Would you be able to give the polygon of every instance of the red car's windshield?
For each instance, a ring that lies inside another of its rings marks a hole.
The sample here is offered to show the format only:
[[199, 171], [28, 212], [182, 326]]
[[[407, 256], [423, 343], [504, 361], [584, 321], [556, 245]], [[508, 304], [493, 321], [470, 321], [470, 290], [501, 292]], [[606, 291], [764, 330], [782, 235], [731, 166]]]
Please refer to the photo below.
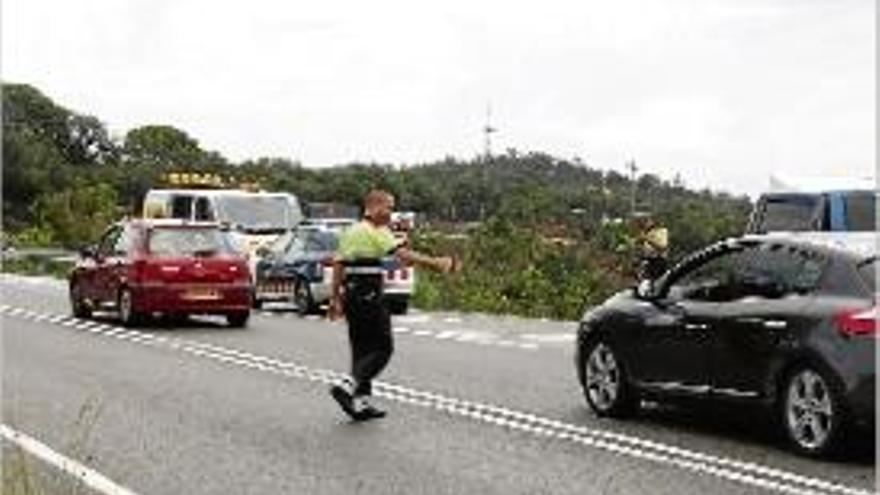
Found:
[[148, 239], [148, 249], [151, 255], [163, 257], [196, 256], [202, 256], [218, 254], [230, 254], [235, 252], [229, 240], [228, 235], [218, 229], [210, 228], [155, 228], [150, 231]]

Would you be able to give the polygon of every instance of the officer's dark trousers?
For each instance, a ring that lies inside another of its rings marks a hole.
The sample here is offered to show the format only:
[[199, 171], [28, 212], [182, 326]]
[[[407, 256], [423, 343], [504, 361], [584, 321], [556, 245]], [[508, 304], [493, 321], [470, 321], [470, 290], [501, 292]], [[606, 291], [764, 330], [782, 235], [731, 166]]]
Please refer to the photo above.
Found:
[[383, 300], [381, 276], [349, 276], [346, 282], [345, 303], [345, 310], [348, 326], [352, 360], [351, 374], [355, 384], [354, 395], [371, 395], [371, 382], [387, 365], [393, 351], [393, 345], [390, 314]]

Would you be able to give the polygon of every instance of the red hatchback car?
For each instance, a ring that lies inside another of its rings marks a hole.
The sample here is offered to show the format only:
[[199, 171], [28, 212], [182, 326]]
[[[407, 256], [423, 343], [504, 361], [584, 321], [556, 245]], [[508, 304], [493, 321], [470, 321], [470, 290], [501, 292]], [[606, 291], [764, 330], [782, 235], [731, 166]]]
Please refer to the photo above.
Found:
[[223, 314], [231, 327], [244, 327], [248, 321], [253, 288], [246, 259], [234, 249], [227, 234], [216, 223], [197, 223], [163, 219], [121, 221], [109, 227], [96, 247], [85, 248], [71, 273], [69, 283], [70, 299], [74, 317], [89, 318], [93, 310], [110, 307], [117, 310], [123, 323], [128, 326], [136, 325], [154, 313], [175, 316], [194, 314]]

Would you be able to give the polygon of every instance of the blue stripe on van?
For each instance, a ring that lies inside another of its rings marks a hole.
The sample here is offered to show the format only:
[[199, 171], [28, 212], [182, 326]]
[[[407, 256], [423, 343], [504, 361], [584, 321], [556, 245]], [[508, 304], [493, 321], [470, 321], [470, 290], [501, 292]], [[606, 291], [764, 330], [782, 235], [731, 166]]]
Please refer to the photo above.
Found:
[[828, 193], [829, 201], [829, 217], [830, 223], [829, 230], [834, 231], [844, 231], [848, 230], [848, 226], [846, 224], [846, 204], [842, 193], [836, 192]]

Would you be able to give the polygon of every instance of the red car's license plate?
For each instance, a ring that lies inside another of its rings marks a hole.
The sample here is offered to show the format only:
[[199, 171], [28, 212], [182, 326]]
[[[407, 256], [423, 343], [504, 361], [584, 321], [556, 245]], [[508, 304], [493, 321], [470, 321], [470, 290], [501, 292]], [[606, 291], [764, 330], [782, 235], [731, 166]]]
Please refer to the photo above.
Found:
[[192, 300], [215, 300], [220, 299], [220, 294], [218, 291], [210, 289], [191, 289], [185, 291], [182, 296], [183, 299]]

